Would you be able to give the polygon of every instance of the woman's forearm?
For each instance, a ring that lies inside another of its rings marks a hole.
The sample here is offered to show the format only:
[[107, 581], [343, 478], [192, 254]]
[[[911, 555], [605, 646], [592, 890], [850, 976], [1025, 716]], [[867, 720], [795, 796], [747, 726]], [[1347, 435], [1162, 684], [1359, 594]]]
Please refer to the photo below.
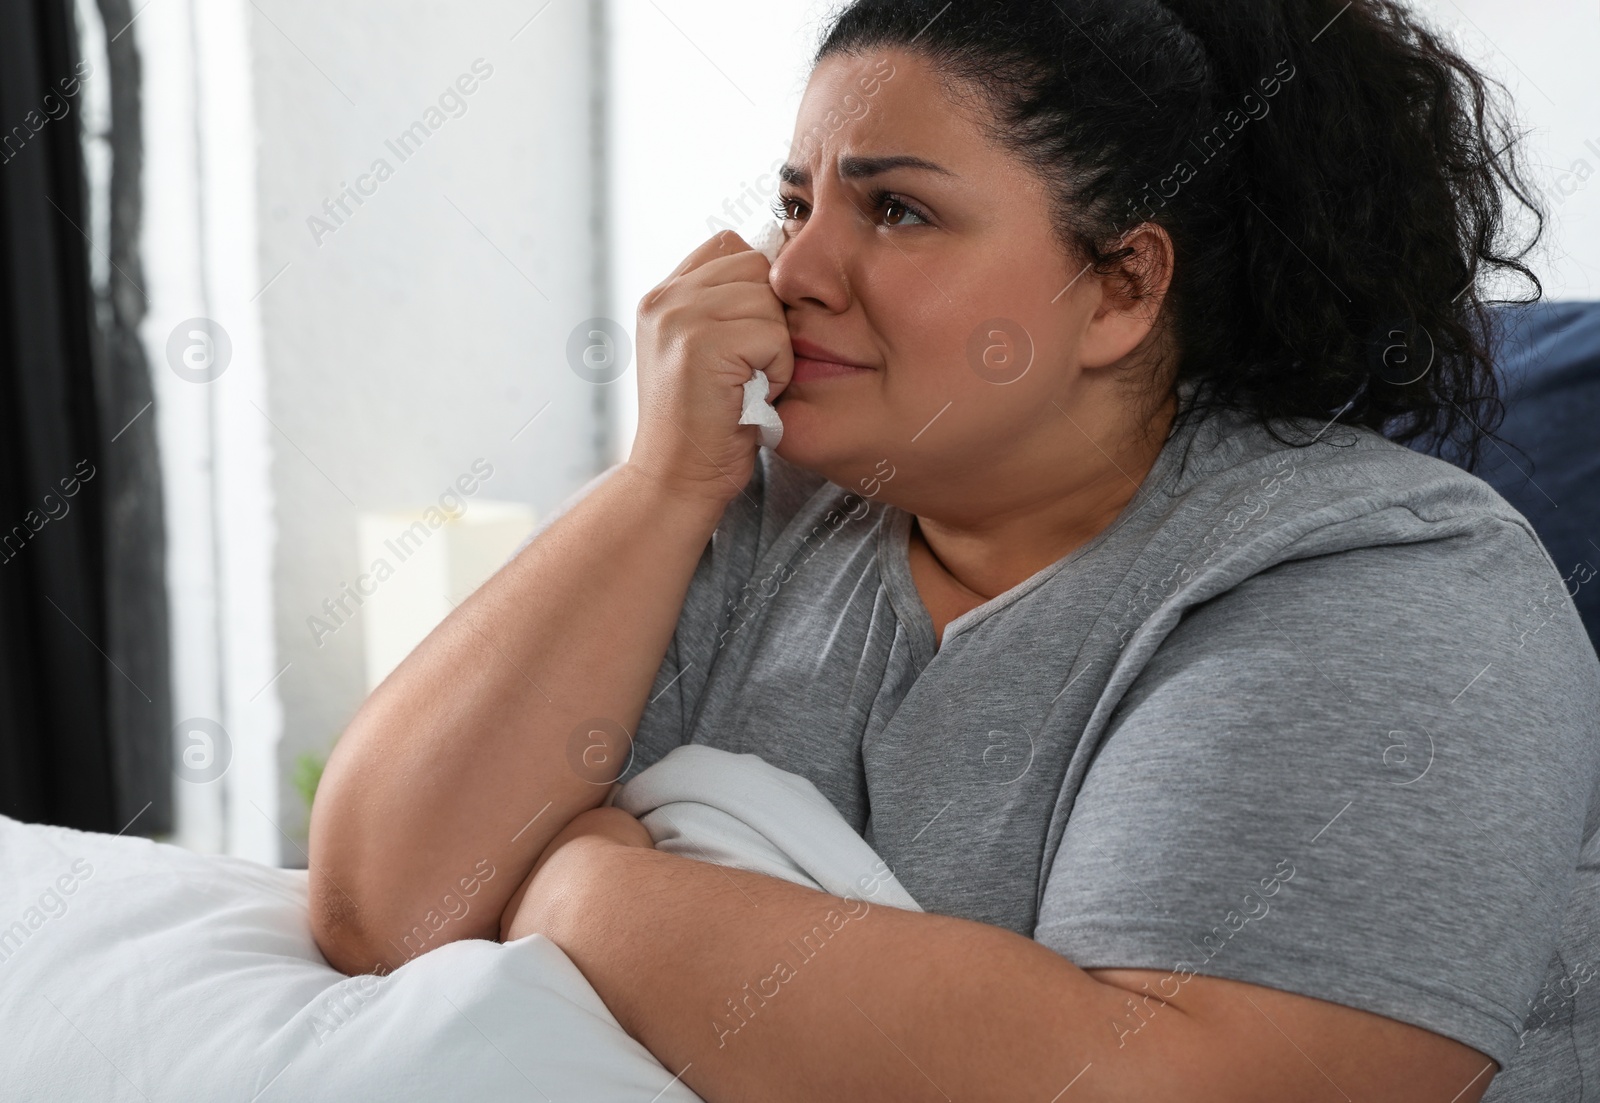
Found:
[[[552, 874], [558, 891], [531, 898], [513, 934], [544, 933], [564, 950], [628, 1032], [706, 1101], [834, 1099], [929, 1101], [960, 1099], [1052, 1100], [1092, 1061], [1105, 1062], [1110, 1027], [1128, 993], [1098, 983], [1059, 955], [1012, 932], [946, 916], [900, 910], [859, 898], [840, 898], [771, 877], [584, 837], [557, 852], [541, 875]], [[1174, 1010], [1165, 1015], [1174, 1036], [1187, 1031], [1186, 1018]]]
[[586, 737], [584, 721], [602, 717], [632, 734], [671, 637], [691, 577], [722, 512], [721, 502], [673, 489], [629, 463], [614, 472], [450, 614], [366, 700], [338, 742], [319, 787], [310, 830], [311, 911], [314, 935], [331, 963], [348, 972], [394, 967], [416, 953], [459, 938], [496, 938], [501, 912], [547, 843], [577, 814], [599, 804], [630, 751], [627, 745], [591, 751], [605, 736]]
[[826, 1099], [870, 1099], [881, 1103], [968, 1100], [1104, 1103], [1133, 1099], [1217, 1103], [1279, 1103], [1284, 1100], [1360, 1099], [1381, 1103], [1476, 1103], [1487, 1088], [1494, 1062], [1464, 1044], [1416, 1026], [1294, 992], [1195, 973], [1186, 967], [1084, 970], [1031, 938], [973, 921], [834, 896], [772, 877], [614, 841], [600, 824], [556, 848], [519, 907], [512, 935], [541, 933], [566, 952], [627, 1032], [708, 1103], [753, 1099], [781, 1103]]

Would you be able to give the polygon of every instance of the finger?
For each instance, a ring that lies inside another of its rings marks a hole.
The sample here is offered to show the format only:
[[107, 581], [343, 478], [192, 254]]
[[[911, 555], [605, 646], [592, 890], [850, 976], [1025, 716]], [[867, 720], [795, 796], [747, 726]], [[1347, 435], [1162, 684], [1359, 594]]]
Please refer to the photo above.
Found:
[[697, 269], [709, 261], [736, 253], [754, 250], [733, 230], [723, 230], [715, 234], [693, 250], [658, 287], [663, 287]]
[[718, 231], [718, 233], [699, 246], [668, 276], [643, 297], [640, 303], [640, 311], [647, 309], [670, 287], [689, 276], [707, 264], [735, 254], [746, 254], [760, 256], [732, 230]]
[[746, 319], [784, 320], [784, 304], [765, 282], [734, 282], [715, 285], [696, 291], [694, 301], [698, 309], [704, 312], [706, 317], [714, 321], [734, 321]]
[[752, 371], [758, 369], [766, 373], [770, 383], [775, 386], [781, 381], [785, 386], [793, 373], [793, 357], [787, 325], [780, 321], [745, 319], [721, 323], [726, 327], [727, 351], [722, 362], [732, 365], [740, 383], [749, 379]]
[[763, 370], [768, 377], [769, 383], [768, 402], [775, 402], [786, 389], [791, 381], [794, 369], [793, 349], [787, 337], [787, 328], [785, 325], [785, 339], [775, 351], [773, 358]]
[[764, 255], [752, 249], [744, 249], [721, 256], [711, 258], [691, 271], [678, 278], [677, 285], [687, 287], [707, 287], [738, 282], [768, 285], [771, 265]]

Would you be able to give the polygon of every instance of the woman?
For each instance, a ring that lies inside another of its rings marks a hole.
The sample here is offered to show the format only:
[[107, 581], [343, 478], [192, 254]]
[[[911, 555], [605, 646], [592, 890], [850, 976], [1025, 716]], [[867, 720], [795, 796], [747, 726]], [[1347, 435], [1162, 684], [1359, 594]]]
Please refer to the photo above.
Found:
[[[365, 703], [330, 760], [311, 827], [315, 933], [331, 961], [350, 972], [391, 967], [404, 932], [436, 940], [546, 934], [567, 952], [629, 1031], [705, 1099], [1574, 1099], [1600, 1066], [1596, 1003], [1600, 670], [1551, 561], [1524, 519], [1477, 478], [1396, 441], [1456, 442], [1472, 460], [1499, 411], [1479, 289], [1495, 273], [1530, 275], [1501, 233], [1505, 202], [1530, 204], [1481, 77], [1398, 5], [1381, 0], [1077, 0], [951, 4], [858, 0], [831, 25], [807, 87], [780, 199], [785, 239], [773, 264], [730, 234], [708, 240], [642, 302], [639, 314], [640, 427], [633, 450], [445, 621]], [[930, 913], [869, 909], [765, 1000], [748, 995], [786, 945], [841, 902], [803, 887], [654, 851], [638, 822], [603, 803], [608, 788], [688, 740], [753, 754], [814, 781]], [[752, 369], [769, 375], [786, 432], [775, 455], [735, 422]], [[483, 905], [441, 929], [420, 919], [483, 859], [510, 874], [475, 883]]]

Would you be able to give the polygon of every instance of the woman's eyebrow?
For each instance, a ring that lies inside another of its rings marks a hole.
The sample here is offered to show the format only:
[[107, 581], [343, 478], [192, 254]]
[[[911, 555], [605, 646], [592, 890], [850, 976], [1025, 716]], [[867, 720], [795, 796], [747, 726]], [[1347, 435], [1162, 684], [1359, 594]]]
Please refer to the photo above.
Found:
[[[880, 157], [846, 156], [839, 160], [840, 175], [846, 179], [863, 179], [899, 168], [919, 169], [950, 176], [955, 175], [952, 171], [938, 164], [913, 155], [893, 155]], [[779, 178], [783, 183], [801, 187], [809, 186], [810, 174], [804, 169], [786, 162], [779, 171]]]

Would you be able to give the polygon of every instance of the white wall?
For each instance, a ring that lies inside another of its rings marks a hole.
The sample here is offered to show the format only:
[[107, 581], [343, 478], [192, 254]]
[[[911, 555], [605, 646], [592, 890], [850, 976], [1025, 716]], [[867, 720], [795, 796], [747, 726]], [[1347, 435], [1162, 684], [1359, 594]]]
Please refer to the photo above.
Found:
[[[459, 7], [414, 0], [358, 0], [334, 6], [294, 0], [171, 0], [143, 9], [133, 28], [145, 53], [151, 314], [145, 331], [157, 378], [169, 506], [178, 716], [221, 718], [235, 758], [220, 783], [179, 783], [179, 841], [271, 861], [304, 864], [305, 807], [286, 780], [300, 751], [324, 754], [366, 695], [361, 608], [345, 599], [343, 616], [326, 611], [364, 571], [357, 534], [361, 515], [428, 507], [479, 463], [468, 505], [494, 498], [548, 510], [596, 471], [603, 457], [599, 393], [567, 365], [568, 335], [599, 311], [595, 205], [590, 3], [490, 0]], [[234, 340], [232, 363], [211, 383], [184, 382], [165, 366], [167, 337], [180, 320], [214, 317]], [[419, 120], [427, 127], [402, 151], [388, 145]], [[361, 200], [334, 201], [349, 184], [365, 190]]]
[[[278, 761], [286, 768], [299, 750], [325, 751], [365, 697], [359, 615], [322, 639], [310, 621], [369, 565], [358, 560], [358, 515], [427, 506], [484, 460], [494, 473], [481, 481], [475, 497], [526, 501], [546, 511], [596, 470], [593, 388], [566, 365], [567, 335], [596, 312], [589, 203], [596, 183], [590, 171], [589, 13], [586, 3], [561, 0], [542, 10], [521, 0], [445, 5], [419, 0], [365, 0], [337, 5], [278, 1], [252, 22], [257, 109], [262, 282], [288, 266], [260, 300], [268, 365], [277, 541], [273, 583], [285, 726]], [[393, 171], [332, 233], [318, 232], [310, 218], [334, 222], [324, 203], [382, 159]], [[477, 84], [459, 118], [442, 111], [436, 131], [404, 159], [388, 144], [446, 97], [448, 110], [459, 110], [447, 90]], [[303, 827], [303, 811], [283, 828], [294, 835]], [[300, 803], [284, 789], [286, 809]]]
[[1527, 143], [1529, 164], [1546, 197], [1552, 216], [1548, 239], [1533, 266], [1545, 283], [1547, 296], [1556, 299], [1600, 299], [1600, 83], [1596, 77], [1596, 59], [1600, 57], [1600, 7], [1591, 0], [1538, 0], [1528, 4], [1501, 0], [1420, 0], [1418, 7], [1453, 34], [1466, 55], [1503, 82], [1511, 92], [1522, 120], [1530, 129]]
[[[775, 169], [787, 156], [797, 110], [824, 15], [832, 6], [819, 0], [765, 0], [757, 6], [728, 0], [617, 0], [611, 16], [610, 234], [613, 277], [610, 314], [633, 335], [637, 303], [696, 247], [729, 224], [748, 238], [769, 214], [776, 190]], [[625, 458], [637, 423], [636, 375], [632, 370], [616, 382], [616, 458]]]

